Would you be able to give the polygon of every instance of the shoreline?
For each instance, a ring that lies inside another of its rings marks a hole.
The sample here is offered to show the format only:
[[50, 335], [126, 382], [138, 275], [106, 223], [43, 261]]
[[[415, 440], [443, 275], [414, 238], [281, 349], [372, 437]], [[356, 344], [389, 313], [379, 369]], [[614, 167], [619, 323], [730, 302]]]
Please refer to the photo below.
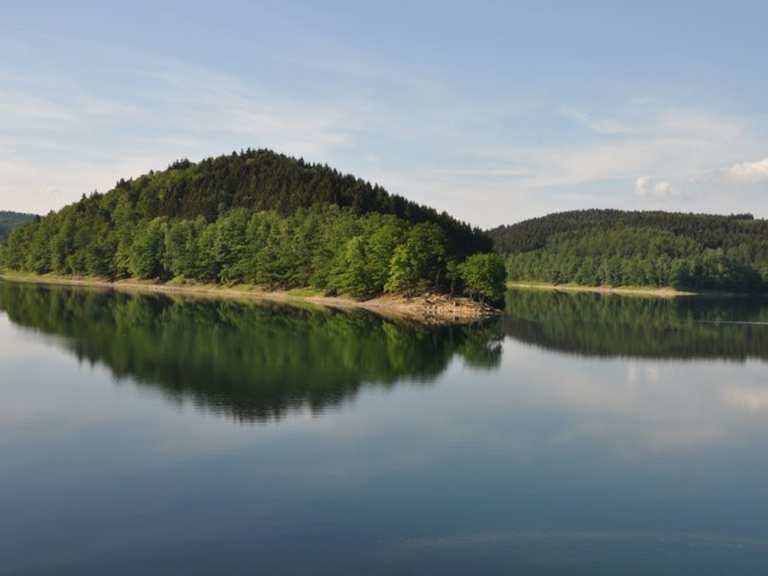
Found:
[[386, 318], [415, 321], [427, 324], [452, 324], [473, 322], [498, 315], [502, 311], [464, 297], [450, 297], [440, 294], [432, 294], [410, 297], [395, 295], [385, 295], [367, 300], [359, 300], [344, 296], [326, 296], [307, 288], [301, 289], [268, 291], [252, 285], [181, 284], [134, 280], [123, 280], [113, 281], [103, 278], [30, 274], [26, 273], [0, 272], [0, 280], [21, 283], [96, 288], [131, 293], [150, 293], [231, 300], [272, 302], [293, 305], [310, 304], [338, 310], [365, 310]]
[[540, 282], [515, 282], [507, 282], [506, 288], [513, 289], [572, 292], [625, 295], [630, 296], [642, 296], [659, 298], [698, 297], [765, 297], [766, 294], [708, 291], [688, 291], [680, 290], [670, 287], [653, 288], [649, 287], [623, 287], [601, 286], [588, 286], [572, 284], [555, 284]]

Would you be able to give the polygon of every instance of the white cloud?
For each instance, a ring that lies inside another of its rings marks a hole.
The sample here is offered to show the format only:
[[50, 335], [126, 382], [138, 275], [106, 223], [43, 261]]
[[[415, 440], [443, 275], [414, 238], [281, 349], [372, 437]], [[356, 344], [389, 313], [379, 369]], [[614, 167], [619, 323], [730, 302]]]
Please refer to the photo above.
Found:
[[651, 189], [651, 180], [649, 176], [641, 176], [636, 179], [635, 184], [635, 193], [640, 196], [646, 196]]
[[669, 182], [665, 181], [655, 183], [653, 190], [654, 195], [661, 198], [669, 196], [673, 194], [674, 190]]
[[[530, 190], [552, 189], [557, 191], [567, 187], [601, 186], [610, 183], [626, 182], [638, 174], [664, 173], [668, 179], [664, 181], [650, 181], [636, 189], [638, 196], [662, 199], [683, 196], [676, 182], [688, 181], [695, 176], [715, 173], [736, 154], [743, 156], [758, 145], [748, 132], [742, 119], [691, 109], [670, 108], [661, 109], [638, 105], [601, 118], [600, 114], [565, 108], [557, 110], [558, 114], [588, 128], [592, 134], [583, 141], [573, 141], [564, 145], [556, 140], [497, 147], [488, 153], [489, 164], [499, 165], [510, 164], [529, 174], [509, 185]], [[474, 153], [483, 147], [475, 146]]]
[[745, 182], [759, 182], [768, 181], [768, 158], [759, 161], [738, 163], [734, 165], [729, 169], [728, 174], [734, 180]]
[[676, 195], [676, 191], [669, 181], [655, 181], [649, 176], [640, 176], [635, 181], [634, 190], [636, 195], [643, 197], [652, 197], [660, 199], [664, 199]]

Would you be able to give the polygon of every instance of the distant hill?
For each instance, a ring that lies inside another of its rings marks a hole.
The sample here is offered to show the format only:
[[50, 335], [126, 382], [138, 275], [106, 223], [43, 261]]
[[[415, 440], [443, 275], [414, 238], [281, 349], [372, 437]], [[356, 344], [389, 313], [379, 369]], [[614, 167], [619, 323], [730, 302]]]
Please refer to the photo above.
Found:
[[114, 278], [175, 279], [227, 284], [246, 283], [277, 289], [312, 287], [327, 293], [369, 297], [385, 292], [412, 294], [432, 291], [459, 292], [497, 302], [503, 295], [504, 265], [492, 251], [492, 241], [482, 231], [436, 210], [388, 193], [385, 189], [322, 165], [312, 164], [267, 150], [250, 150], [195, 162], [179, 160], [161, 172], [152, 172], [130, 180], [121, 179], [113, 189], [104, 194], [95, 193], [41, 219], [38, 223], [17, 229], [0, 247], [0, 263], [8, 269], [29, 272], [86, 275]]
[[8, 211], [0, 211], [0, 240], [5, 239], [15, 227], [24, 223], [34, 220], [36, 216], [32, 214], [28, 214]]
[[751, 214], [717, 215], [609, 210], [583, 210], [559, 213], [493, 229], [488, 232], [496, 248], [506, 259], [510, 279], [594, 285], [674, 286], [680, 288], [731, 290], [764, 290], [768, 284], [768, 221], [754, 218]]

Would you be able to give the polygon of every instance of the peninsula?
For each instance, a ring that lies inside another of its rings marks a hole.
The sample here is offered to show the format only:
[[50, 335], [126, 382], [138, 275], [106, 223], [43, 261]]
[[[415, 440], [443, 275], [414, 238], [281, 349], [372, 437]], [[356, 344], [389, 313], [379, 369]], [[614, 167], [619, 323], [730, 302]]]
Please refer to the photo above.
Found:
[[448, 215], [388, 193], [385, 189], [322, 165], [312, 164], [267, 150], [248, 150], [195, 163], [183, 159], [163, 170], [120, 182], [105, 194], [95, 192], [58, 211], [15, 228], [0, 246], [0, 264], [8, 280], [23, 278], [28, 281], [103, 285], [183, 292], [305, 294], [297, 297], [363, 303], [368, 307], [384, 307], [440, 316], [481, 317], [503, 300], [506, 276], [503, 260], [492, 249], [492, 241], [483, 232]]

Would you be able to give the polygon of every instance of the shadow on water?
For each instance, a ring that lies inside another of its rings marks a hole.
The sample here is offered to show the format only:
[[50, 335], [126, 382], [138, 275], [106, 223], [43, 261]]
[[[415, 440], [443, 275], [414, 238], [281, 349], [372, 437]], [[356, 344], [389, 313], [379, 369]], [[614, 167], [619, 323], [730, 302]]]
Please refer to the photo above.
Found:
[[510, 290], [507, 295], [503, 326], [506, 337], [549, 350], [585, 356], [610, 357], [644, 357], [658, 359], [722, 359], [742, 361], [752, 358], [768, 360], [768, 300], [761, 298], [739, 298], [689, 297], [669, 299], [583, 293], [571, 293], [528, 290]]
[[311, 409], [315, 414], [353, 397], [362, 386], [392, 387], [402, 380], [431, 383], [445, 370], [455, 355], [474, 368], [489, 369], [499, 366], [502, 350], [499, 320], [464, 326], [430, 327], [386, 320], [371, 313], [300, 308], [270, 303], [243, 303], [219, 300], [176, 298], [160, 295], [131, 295], [112, 291], [0, 283], [0, 308], [14, 324], [52, 336], [81, 361], [107, 366], [117, 380], [129, 378], [141, 384], [158, 388], [174, 402], [190, 401], [202, 409], [247, 422], [279, 419], [292, 410]]

